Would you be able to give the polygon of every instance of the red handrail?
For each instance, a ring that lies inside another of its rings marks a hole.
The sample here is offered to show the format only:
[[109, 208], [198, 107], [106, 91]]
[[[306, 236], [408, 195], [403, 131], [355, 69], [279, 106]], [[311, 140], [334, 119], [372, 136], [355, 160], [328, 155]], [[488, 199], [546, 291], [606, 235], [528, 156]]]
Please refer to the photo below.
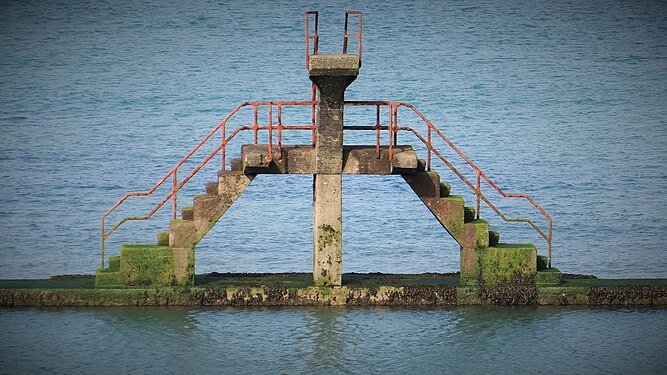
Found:
[[[275, 127], [273, 123], [272, 109], [273, 105], [277, 105], [281, 111], [283, 106], [312, 106], [317, 103], [310, 101], [279, 101], [275, 102], [247, 102], [238, 105], [215, 127], [152, 187], [147, 191], [127, 193], [101, 216], [101, 266], [104, 267], [105, 239], [127, 221], [138, 220], [146, 220], [150, 218], [172, 198], [172, 217], [176, 219], [177, 211], [177, 192], [220, 151], [223, 171], [225, 169], [226, 159], [226, 146], [240, 131], [249, 130], [254, 131], [254, 143], [258, 144], [258, 130], [268, 130], [269, 136], [269, 161], [272, 160], [272, 131]], [[106, 218], [130, 197], [142, 197], [152, 195], [171, 176], [173, 180], [172, 189], [146, 216], [125, 217], [106, 232]], [[201, 162], [195, 168], [184, 180], [179, 183], [177, 177], [178, 169], [196, 152], [219, 131], [222, 133], [221, 143]], [[226, 124], [241, 108], [249, 106], [254, 109], [254, 120], [252, 126], [242, 126], [236, 129], [230, 136], [226, 137]], [[282, 144], [282, 130], [314, 130], [314, 120], [311, 121], [311, 125], [295, 126], [283, 126], [280, 118], [278, 138], [279, 144]], [[257, 110], [258, 106], [266, 106], [269, 111], [269, 124], [261, 127], [258, 122]]]
[[[104, 267], [104, 243], [106, 238], [128, 220], [146, 220], [153, 216], [168, 200], [172, 199], [172, 216], [176, 218], [178, 191], [220, 151], [223, 171], [226, 166], [226, 146], [240, 132], [248, 130], [253, 132], [254, 144], [258, 143], [260, 130], [266, 130], [268, 134], [268, 155], [269, 163], [273, 158], [273, 129], [277, 130], [278, 136], [279, 158], [282, 158], [282, 138], [284, 130], [309, 130], [315, 133], [315, 112], [311, 111], [311, 123], [307, 125], [284, 125], [282, 121], [283, 106], [301, 106], [313, 108], [317, 103], [313, 101], [271, 101], [267, 102], [247, 102], [238, 105], [167, 173], [149, 191], [128, 193], [102, 215], [101, 225], [102, 233], [101, 237], [102, 267]], [[480, 203], [484, 202], [505, 221], [514, 222], [528, 222], [548, 243], [548, 266], [551, 267], [552, 247], [552, 219], [544, 209], [529, 196], [524, 194], [507, 194], [485, 174], [416, 108], [407, 103], [383, 101], [346, 101], [345, 106], [374, 106], [376, 110], [376, 121], [374, 126], [344, 126], [344, 130], [374, 130], [376, 134], [376, 150], [379, 158], [381, 139], [380, 134], [382, 130], [388, 130], [388, 156], [391, 161], [393, 157], [393, 146], [397, 144], [399, 131], [410, 132], [426, 145], [428, 153], [427, 168], [431, 170], [431, 154], [435, 155], [467, 185], [475, 193], [477, 204], [477, 215], [479, 219]], [[530, 219], [506, 217], [482, 192], [481, 179], [491, 185], [502, 197], [526, 199], [548, 220], [548, 235]], [[105, 222], [107, 217], [130, 197], [152, 195], [169, 177], [173, 178], [172, 190], [145, 216], [124, 218], [109, 230], [105, 232]], [[220, 144], [183, 180], [178, 183], [177, 170], [219, 130], [222, 136]], [[476, 179], [475, 184], [471, 183], [459, 170], [432, 145], [432, 132], [439, 137], [475, 171]], [[398, 126], [398, 107], [404, 107], [413, 111], [427, 126], [427, 139], [413, 128]], [[239, 127], [226, 137], [226, 123], [243, 107], [253, 107], [253, 125]], [[258, 123], [258, 107], [268, 107], [268, 124], [264, 126]], [[386, 126], [381, 125], [380, 116], [382, 106], [387, 106], [389, 118]], [[273, 125], [273, 106], [277, 107], [278, 125]], [[313, 137], [313, 145], [317, 141]]]

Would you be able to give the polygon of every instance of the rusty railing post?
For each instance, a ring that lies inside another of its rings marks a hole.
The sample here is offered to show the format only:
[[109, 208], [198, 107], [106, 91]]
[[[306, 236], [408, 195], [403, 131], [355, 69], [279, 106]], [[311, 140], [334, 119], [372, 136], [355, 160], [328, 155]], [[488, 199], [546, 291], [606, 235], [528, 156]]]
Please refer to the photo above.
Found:
[[254, 114], [254, 122], [253, 126], [254, 136], [254, 144], [258, 144], [258, 132], [259, 128], [258, 121], [258, 106], [259, 104], [255, 102], [254, 104], [253, 102]]
[[427, 137], [428, 141], [427, 150], [427, 171], [431, 171], [432, 147], [433, 149], [432, 142], [432, 132], [430, 124], [427, 124]]
[[172, 197], [172, 215], [173, 219], [176, 219], [177, 215], [177, 187], [178, 183], [177, 178], [177, 172], [178, 168], [174, 168], [173, 178]]
[[476, 217], [479, 221], [480, 217], [480, 213], [481, 187], [481, 171], [478, 169], [476, 169]]
[[272, 123], [273, 119], [272, 112], [272, 102], [269, 102], [268, 105], [268, 156], [268, 160], [269, 162], [273, 160], [273, 152], [272, 148], [273, 142]]
[[377, 159], [381, 159], [380, 146], [381, 131], [380, 116], [380, 104], [376, 104], [376, 126], [375, 124], [376, 130], [376, 155]]
[[279, 159], [282, 159], [282, 104], [278, 104], [278, 145]]

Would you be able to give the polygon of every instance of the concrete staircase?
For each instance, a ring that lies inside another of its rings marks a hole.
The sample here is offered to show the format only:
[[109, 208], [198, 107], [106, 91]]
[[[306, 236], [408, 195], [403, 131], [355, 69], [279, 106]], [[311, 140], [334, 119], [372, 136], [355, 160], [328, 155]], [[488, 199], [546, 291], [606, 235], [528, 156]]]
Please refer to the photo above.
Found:
[[[238, 198], [258, 174], [314, 174], [315, 154], [312, 147], [303, 145], [283, 146], [283, 158], [275, 158], [268, 162], [267, 145], [244, 145], [242, 149], [241, 158], [231, 160], [232, 170], [219, 172], [218, 181], [205, 184], [206, 194], [194, 196], [192, 207], [182, 207], [181, 218], [172, 220], [167, 231], [157, 232], [157, 244], [127, 244], [121, 246], [121, 255], [109, 257], [109, 268], [97, 269], [96, 287], [114, 287], [132, 285], [194, 285], [195, 247], [199, 242]], [[488, 285], [510, 280], [518, 274], [535, 276], [544, 283], [558, 282], [556, 273], [537, 273], [546, 266], [544, 259], [538, 259], [536, 247], [532, 244], [500, 244], [500, 232], [490, 231], [487, 220], [476, 219], [474, 208], [466, 207], [463, 196], [451, 195], [451, 185], [441, 182], [439, 173], [425, 170], [425, 160], [420, 160], [410, 146], [395, 146], [393, 160], [389, 160], [386, 148], [376, 151], [375, 147], [365, 146], [345, 146], [343, 174], [400, 174], [446, 230], [460, 245], [461, 281], [462, 285], [474, 285], [481, 281]]]
[[194, 248], [238, 198], [254, 178], [255, 174], [245, 174], [239, 171], [220, 171], [217, 182], [206, 183], [206, 194], [194, 196], [193, 206], [181, 208], [181, 218], [172, 220], [169, 224], [169, 231], [157, 232], [157, 244], [125, 244], [121, 246], [121, 256], [109, 257], [109, 268], [98, 269], [96, 277], [96, 287], [114, 287], [124, 285], [192, 285], [194, 281]]
[[451, 195], [451, 185], [440, 181], [439, 173], [432, 171], [425, 171], [425, 162], [420, 159], [418, 172], [410, 174], [401, 174], [404, 179], [442, 225], [461, 247], [461, 284], [472, 285], [481, 280], [488, 284], [495, 284], [501, 281], [510, 279], [517, 273], [527, 275], [535, 275], [537, 271], [537, 251], [534, 244], [506, 244], [500, 243], [500, 233], [496, 231], [489, 231], [488, 221], [481, 219], [475, 219], [475, 208], [465, 206], [465, 202], [463, 196]]

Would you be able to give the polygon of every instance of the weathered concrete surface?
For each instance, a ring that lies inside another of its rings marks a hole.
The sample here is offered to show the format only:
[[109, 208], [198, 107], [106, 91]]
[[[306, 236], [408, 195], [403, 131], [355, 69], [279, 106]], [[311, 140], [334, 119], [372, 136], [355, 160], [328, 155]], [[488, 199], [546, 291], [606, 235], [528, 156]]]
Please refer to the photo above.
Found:
[[313, 241], [314, 245], [313, 268], [313, 279], [317, 286], [341, 286], [342, 280], [342, 199], [343, 141], [344, 105], [344, 91], [356, 78], [359, 73], [359, 61], [357, 56], [349, 55], [312, 55], [309, 61], [309, 77], [317, 87], [319, 92], [316, 121], [315, 169], [313, 195]]
[[327, 174], [337, 174], [342, 173], [344, 107], [344, 93], [346, 88], [355, 80], [359, 73], [359, 61], [357, 56], [351, 55], [335, 55], [319, 54], [310, 57], [309, 72], [309, 77], [317, 87], [319, 92], [319, 99], [316, 118], [316, 173]]
[[402, 175], [405, 180], [434, 216], [448, 232], [461, 246], [460, 259], [460, 271], [461, 283], [465, 285], [474, 285], [481, 282], [491, 286], [508, 281], [516, 275], [523, 277], [535, 277], [537, 272], [537, 253], [534, 245], [517, 245], [499, 244], [500, 233], [496, 232], [490, 232], [488, 223], [484, 220], [474, 220], [474, 209], [466, 207], [463, 197], [449, 195], [451, 189], [448, 185], [440, 183], [440, 176], [435, 172], [423, 172]]
[[271, 162], [251, 164], [249, 161], [255, 160], [269, 160], [268, 144], [247, 144], [242, 146], [241, 151], [243, 163], [241, 167], [244, 173], [267, 174], [314, 174], [316, 165], [315, 147], [308, 145], [282, 145], [282, 154], [278, 145], [274, 145], [272, 148], [273, 157]]
[[169, 244], [172, 248], [193, 248], [205, 235], [231, 206], [253, 180], [255, 175], [232, 171], [222, 171], [219, 175], [218, 183], [207, 183], [207, 194], [195, 196], [193, 208], [184, 208], [182, 219], [170, 221]]
[[432, 274], [410, 275], [380, 274], [344, 274], [344, 287], [314, 287], [310, 273], [297, 274], [221, 274], [197, 275], [197, 286], [183, 287], [122, 287], [95, 290], [92, 278], [32, 280], [0, 280], [0, 307], [47, 306], [164, 306], [171, 305], [194, 306], [353, 305], [415, 306], [422, 305], [477, 305], [481, 304], [514, 305], [639, 305], [667, 306], [667, 279], [604, 280], [600, 279], [566, 279], [562, 285], [546, 287], [535, 286], [529, 279], [521, 279], [491, 287], [461, 286], [455, 274]]
[[379, 175], [412, 173], [416, 172], [418, 165], [418, 158], [411, 146], [401, 145], [392, 147], [393, 161], [389, 161], [389, 149], [385, 146], [380, 148], [380, 153], [379, 158], [375, 146], [344, 146], [343, 151], [343, 174], [364, 174]]
[[[378, 157], [376, 146], [372, 145], [360, 145], [358, 146], [343, 146], [342, 169], [342, 174], [367, 174], [376, 175], [399, 174], [408, 174], [415, 173], [418, 169], [418, 158], [411, 146], [401, 145], [393, 146], [393, 161], [389, 161], [389, 151], [387, 146], [380, 147], [380, 156]], [[309, 145], [282, 145], [282, 155], [280, 155], [278, 145], [273, 146], [273, 158], [271, 162], [252, 163], [253, 160], [268, 160], [268, 144], [249, 144], [242, 146], [242, 160], [248, 160], [239, 166], [246, 174], [316, 174], [316, 148]]]
[[352, 76], [356, 77], [358, 75], [360, 65], [358, 56], [349, 54], [318, 54], [309, 56], [309, 76]]
[[314, 238], [313, 265], [313, 277], [317, 286], [341, 286], [342, 280], [342, 174], [336, 174], [328, 175], [324, 174], [315, 174], [314, 179], [314, 195], [313, 234]]

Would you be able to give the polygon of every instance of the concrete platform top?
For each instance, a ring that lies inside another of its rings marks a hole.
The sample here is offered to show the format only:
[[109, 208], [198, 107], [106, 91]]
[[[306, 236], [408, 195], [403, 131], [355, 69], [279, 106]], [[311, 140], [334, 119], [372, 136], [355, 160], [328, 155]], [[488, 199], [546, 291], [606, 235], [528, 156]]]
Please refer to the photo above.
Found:
[[324, 75], [328, 76], [356, 76], [359, 74], [360, 62], [358, 56], [347, 54], [318, 54], [309, 56], [309, 76], [316, 76]]
[[[268, 144], [250, 144], [242, 146], [242, 159], [233, 161], [233, 167], [242, 171], [247, 174], [316, 174], [316, 149], [309, 145], [282, 145], [282, 158], [280, 155], [278, 145], [273, 145], [273, 160], [268, 162]], [[401, 145], [393, 146], [393, 160], [389, 162], [389, 151], [387, 146], [380, 147], [379, 159], [375, 145], [343, 146], [343, 174], [363, 174], [380, 175], [413, 173], [418, 171], [419, 164], [417, 155], [410, 145]]]

